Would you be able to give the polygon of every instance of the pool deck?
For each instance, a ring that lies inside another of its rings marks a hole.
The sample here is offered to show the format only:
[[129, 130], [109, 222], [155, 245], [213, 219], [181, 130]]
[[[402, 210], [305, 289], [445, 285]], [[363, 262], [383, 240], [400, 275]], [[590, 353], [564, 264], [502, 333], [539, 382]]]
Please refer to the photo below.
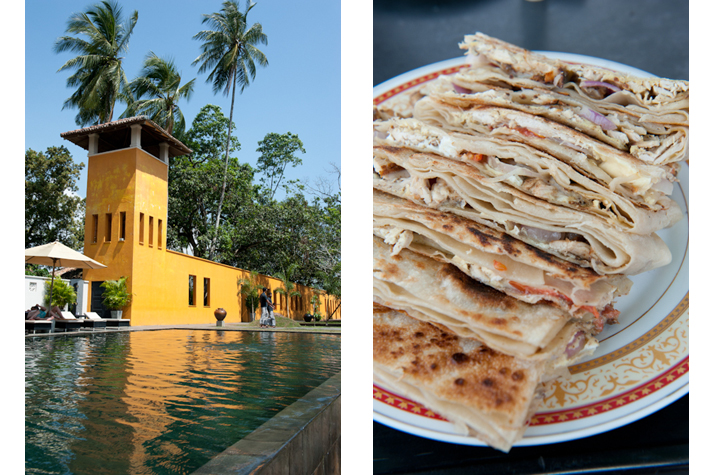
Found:
[[96, 330], [83, 330], [64, 332], [38, 333], [29, 333], [24, 336], [29, 337], [40, 337], [70, 335], [87, 335], [103, 333], [167, 330], [173, 330], [177, 329], [186, 330], [207, 330], [265, 332], [276, 332], [274, 333], [288, 332], [322, 334], [335, 334], [340, 335], [341, 331], [340, 327], [311, 327], [307, 326], [293, 327], [259, 328], [247, 322], [241, 322], [235, 323], [223, 322], [224, 326], [218, 327], [215, 323], [205, 324], [154, 325], [134, 326]]

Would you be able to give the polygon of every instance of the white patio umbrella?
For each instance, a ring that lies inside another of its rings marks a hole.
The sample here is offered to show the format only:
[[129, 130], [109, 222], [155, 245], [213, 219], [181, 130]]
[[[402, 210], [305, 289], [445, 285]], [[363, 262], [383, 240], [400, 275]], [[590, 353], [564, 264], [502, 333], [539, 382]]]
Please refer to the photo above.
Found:
[[31, 248], [25, 250], [25, 263], [52, 266], [52, 278], [50, 286], [50, 296], [49, 303], [51, 311], [51, 306], [53, 290], [54, 275], [56, 267], [67, 267], [97, 269], [106, 267], [106, 266], [76, 251], [57, 241], [55, 242]]

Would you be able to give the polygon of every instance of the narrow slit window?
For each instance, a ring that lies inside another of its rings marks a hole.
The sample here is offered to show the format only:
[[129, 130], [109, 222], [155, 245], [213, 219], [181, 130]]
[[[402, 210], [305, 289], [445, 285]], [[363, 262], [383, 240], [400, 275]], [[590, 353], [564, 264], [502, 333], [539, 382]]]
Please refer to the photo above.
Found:
[[139, 242], [141, 245], [144, 244], [144, 213], [140, 213], [139, 222]]
[[162, 249], [162, 240], [163, 230], [162, 223], [162, 219], [158, 219], [158, 228], [157, 245], [159, 249]]
[[105, 242], [111, 242], [112, 228], [112, 214], [108, 213], [106, 215], [106, 227]]
[[196, 276], [192, 275], [189, 275], [189, 286], [188, 305], [191, 306], [195, 306], [196, 294]]
[[208, 278], [204, 278], [204, 298], [203, 303], [204, 307], [209, 307], [210, 305], [210, 279]]
[[148, 232], [149, 234], [148, 238], [149, 242], [149, 246], [152, 247], [153, 245], [153, 229], [154, 231], [153, 224], [154, 219], [151, 215], [149, 218]]
[[97, 214], [93, 214], [95, 215], [92, 215], [92, 243], [97, 243], [98, 239], [99, 217]]
[[120, 212], [120, 220], [119, 224], [120, 228], [119, 233], [119, 240], [121, 241], [125, 241], [126, 235], [126, 212]]

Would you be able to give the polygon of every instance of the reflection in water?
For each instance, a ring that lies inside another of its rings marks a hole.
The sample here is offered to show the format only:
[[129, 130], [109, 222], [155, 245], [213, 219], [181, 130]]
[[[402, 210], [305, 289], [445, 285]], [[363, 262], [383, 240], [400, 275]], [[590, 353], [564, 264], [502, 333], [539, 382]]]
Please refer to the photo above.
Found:
[[194, 331], [166, 331], [104, 334], [71, 337], [31, 338], [26, 340], [25, 445], [27, 474], [177, 474], [190, 473], [221, 451], [238, 441], [284, 408], [340, 370], [340, 336], [257, 332]]

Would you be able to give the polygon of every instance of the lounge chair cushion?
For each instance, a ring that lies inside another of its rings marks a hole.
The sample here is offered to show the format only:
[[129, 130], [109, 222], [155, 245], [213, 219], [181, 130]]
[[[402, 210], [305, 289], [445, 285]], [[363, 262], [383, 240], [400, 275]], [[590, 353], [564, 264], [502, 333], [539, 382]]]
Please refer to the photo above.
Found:
[[63, 319], [68, 320], [76, 320], [76, 318], [71, 312], [67, 311], [63, 311], [61, 312]]
[[93, 320], [104, 320], [95, 312], [86, 312], [86, 318]]

